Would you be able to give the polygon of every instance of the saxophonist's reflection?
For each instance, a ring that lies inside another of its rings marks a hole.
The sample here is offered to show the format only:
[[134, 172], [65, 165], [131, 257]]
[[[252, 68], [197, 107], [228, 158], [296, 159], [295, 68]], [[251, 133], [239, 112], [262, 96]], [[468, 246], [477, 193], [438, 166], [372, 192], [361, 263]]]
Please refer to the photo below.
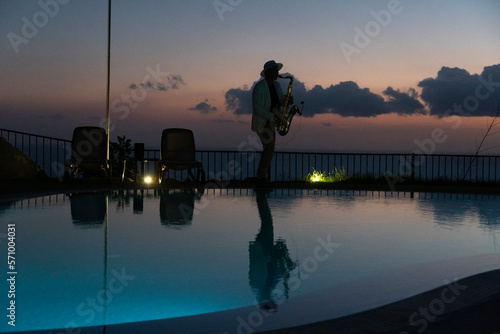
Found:
[[267, 198], [269, 191], [265, 190], [255, 190], [259, 214], [261, 221], [261, 227], [254, 241], [249, 244], [249, 256], [250, 260], [249, 271], [249, 283], [256, 296], [260, 308], [269, 312], [275, 312], [277, 309], [277, 304], [273, 297], [273, 291], [282, 279], [284, 288], [283, 295], [288, 299], [288, 280], [291, 271], [297, 267], [296, 263], [290, 259], [288, 249], [283, 239], [279, 239], [274, 243], [274, 234], [272, 217]]

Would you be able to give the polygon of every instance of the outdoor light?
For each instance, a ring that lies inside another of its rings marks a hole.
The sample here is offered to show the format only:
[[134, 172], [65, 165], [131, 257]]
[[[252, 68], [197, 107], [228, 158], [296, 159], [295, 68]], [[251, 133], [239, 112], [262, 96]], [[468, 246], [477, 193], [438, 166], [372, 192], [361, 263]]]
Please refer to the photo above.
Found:
[[150, 183], [152, 182], [152, 178], [150, 176], [146, 176], [144, 179], [144, 182], [149, 184]]
[[312, 182], [323, 182], [325, 181], [324, 174], [316, 171], [315, 170], [311, 176], [310, 176], [309, 180]]
[[344, 168], [338, 169], [335, 168], [332, 172], [333, 173], [329, 174], [314, 170], [312, 174], [308, 174], [306, 178], [307, 181], [312, 182], [335, 182], [344, 181], [348, 179], [349, 178], [347, 173]]

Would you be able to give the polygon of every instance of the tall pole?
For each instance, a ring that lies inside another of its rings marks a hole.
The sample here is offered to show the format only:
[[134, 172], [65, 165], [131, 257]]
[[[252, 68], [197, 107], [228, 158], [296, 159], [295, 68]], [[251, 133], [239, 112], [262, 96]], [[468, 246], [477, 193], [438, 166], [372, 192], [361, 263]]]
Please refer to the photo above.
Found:
[[[106, 107], [107, 125], [106, 129], [107, 139], [107, 159], [109, 166], [108, 170], [109, 176], [109, 180], [111, 180], [111, 173], [110, 150], [110, 102], [109, 104], [110, 96], [110, 52], [111, 30], [111, 0], [108, 0], [108, 32], [107, 55], [107, 82], [106, 103]], [[108, 223], [109, 199], [106, 195], [106, 211], [104, 231], [104, 291], [106, 296], [107, 290], [107, 271], [108, 245], [107, 246]], [[103, 329], [102, 333], [106, 333], [106, 321], [107, 303], [106, 299], [104, 307]]]
[[[107, 143], [107, 157], [108, 165], [110, 162], [110, 102], [109, 104], [110, 96], [110, 52], [111, 30], [111, 0], [108, 0], [108, 33], [107, 56], [107, 80], [106, 103], [106, 113], [107, 121], [106, 125]], [[109, 174], [111, 172], [108, 170]]]
[[106, 212], [104, 224], [104, 283], [103, 290], [106, 297], [106, 300], [104, 301], [103, 324], [103, 333], [106, 333], [106, 329], [107, 327], [106, 322], [107, 308], [108, 304], [107, 291], [107, 283], [108, 253], [108, 222], [109, 216], [108, 218], [109, 208], [109, 198], [107, 194], [106, 197]]

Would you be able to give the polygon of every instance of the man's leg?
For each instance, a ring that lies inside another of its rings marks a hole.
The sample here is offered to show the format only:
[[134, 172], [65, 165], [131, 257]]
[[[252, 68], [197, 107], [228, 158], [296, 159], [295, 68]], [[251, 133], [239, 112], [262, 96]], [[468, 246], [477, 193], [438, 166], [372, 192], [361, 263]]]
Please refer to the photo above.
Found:
[[259, 179], [264, 179], [266, 176], [270, 166], [273, 156], [275, 148], [275, 133], [274, 129], [270, 128], [269, 124], [266, 124], [264, 130], [260, 133], [258, 133], [260, 139], [263, 146], [263, 151], [259, 163], [256, 177]]

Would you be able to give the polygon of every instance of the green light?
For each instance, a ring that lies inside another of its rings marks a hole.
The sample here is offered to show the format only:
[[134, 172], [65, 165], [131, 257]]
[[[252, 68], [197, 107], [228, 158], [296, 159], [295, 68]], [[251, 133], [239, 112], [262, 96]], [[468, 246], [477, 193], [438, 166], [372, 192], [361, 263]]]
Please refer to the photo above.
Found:
[[327, 175], [324, 173], [314, 170], [314, 172], [306, 177], [306, 180], [310, 182], [335, 182], [344, 181], [348, 179], [349, 178], [347, 173], [344, 168], [339, 169], [341, 170], [334, 169], [332, 173]]

